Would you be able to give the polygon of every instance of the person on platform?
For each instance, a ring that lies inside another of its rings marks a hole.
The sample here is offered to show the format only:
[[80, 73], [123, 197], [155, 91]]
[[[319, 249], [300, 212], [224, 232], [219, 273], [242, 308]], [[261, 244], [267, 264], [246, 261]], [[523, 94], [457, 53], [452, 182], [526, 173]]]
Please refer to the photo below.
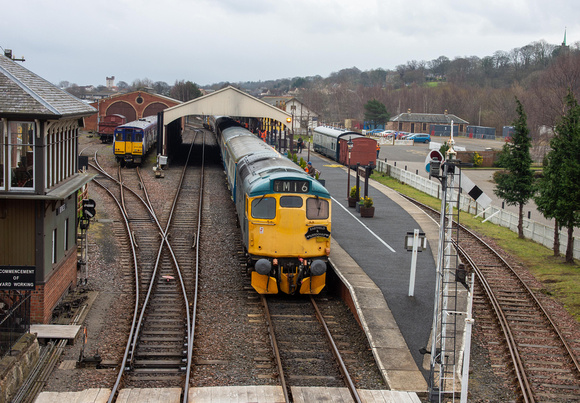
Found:
[[378, 142], [377, 142], [376, 146], [377, 158], [378, 160], [380, 151], [380, 146]]
[[303, 148], [304, 148], [304, 145], [302, 137], [301, 136], [298, 140], [298, 153], [301, 153]]
[[312, 177], [315, 177], [315, 169], [310, 161], [308, 161], [305, 171]]

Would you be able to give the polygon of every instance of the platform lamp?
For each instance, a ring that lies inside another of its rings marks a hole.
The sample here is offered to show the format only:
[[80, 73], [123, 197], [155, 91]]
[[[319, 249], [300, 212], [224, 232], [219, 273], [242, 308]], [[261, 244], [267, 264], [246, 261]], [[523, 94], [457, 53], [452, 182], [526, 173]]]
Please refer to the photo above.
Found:
[[[287, 117], [287, 123], [291, 123], [292, 124], [291, 128], [292, 127], [290, 136], [290, 140], [289, 145], [290, 153], [293, 153], [293, 147], [294, 127], [294, 118], [293, 120], [295, 106], [292, 106], [293, 110], [292, 111], [292, 117]], [[285, 139], [285, 145], [286, 143], [286, 137]]]
[[352, 137], [350, 137], [347, 143], [348, 149], [348, 157], [347, 176], [347, 200], [350, 195], [350, 165], [351, 153], [353, 146]]

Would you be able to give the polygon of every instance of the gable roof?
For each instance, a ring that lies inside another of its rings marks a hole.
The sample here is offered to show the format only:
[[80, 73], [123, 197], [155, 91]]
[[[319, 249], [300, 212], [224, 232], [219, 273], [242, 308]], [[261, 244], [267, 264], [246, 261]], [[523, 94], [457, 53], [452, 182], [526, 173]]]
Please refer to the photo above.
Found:
[[452, 119], [454, 124], [468, 124], [468, 122], [452, 114], [439, 114], [417, 113], [402, 113], [398, 115], [391, 118], [390, 121], [399, 122], [429, 123], [434, 124], [441, 124], [446, 125], [451, 124]]
[[292, 117], [291, 114], [250, 95], [232, 86], [228, 87], [164, 110], [164, 125], [178, 118], [189, 115], [196, 115], [244, 117], [254, 117], [259, 118], [268, 117], [276, 120], [288, 127], [287, 117]]
[[23, 115], [28, 116], [53, 118], [87, 116], [95, 113], [96, 109], [33, 73], [7, 57], [0, 55], [0, 116], [10, 115], [14, 116]]

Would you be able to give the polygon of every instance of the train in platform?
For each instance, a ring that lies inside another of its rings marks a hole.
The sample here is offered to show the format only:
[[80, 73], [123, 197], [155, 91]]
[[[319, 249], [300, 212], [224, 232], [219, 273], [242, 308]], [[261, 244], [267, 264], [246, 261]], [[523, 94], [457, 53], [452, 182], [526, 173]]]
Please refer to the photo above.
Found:
[[[313, 150], [326, 156], [344, 165], [348, 165], [352, 168], [358, 164], [361, 166], [375, 166], [377, 157], [377, 141], [374, 139], [353, 131], [326, 126], [317, 126], [313, 132]], [[349, 158], [349, 141], [352, 145]]]
[[297, 165], [274, 149], [234, 120], [228, 117], [215, 117], [210, 124], [217, 137], [229, 186], [235, 206], [250, 270], [252, 287], [260, 294], [318, 294], [325, 286], [331, 235], [331, 200], [329, 192], [315, 179], [307, 174]]
[[128, 164], [140, 165], [149, 151], [157, 143], [157, 116], [148, 116], [131, 122], [120, 125], [114, 129], [113, 147], [115, 156], [117, 162], [123, 165]]

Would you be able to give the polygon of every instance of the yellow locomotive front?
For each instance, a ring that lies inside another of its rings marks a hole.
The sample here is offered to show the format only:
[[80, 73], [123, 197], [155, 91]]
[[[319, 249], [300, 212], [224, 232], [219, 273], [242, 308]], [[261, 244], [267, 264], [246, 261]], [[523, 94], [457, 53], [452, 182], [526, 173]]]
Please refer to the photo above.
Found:
[[273, 192], [253, 197], [245, 194], [246, 226], [244, 230], [247, 250], [254, 267], [251, 280], [253, 288], [261, 294], [274, 294], [280, 292], [291, 294], [317, 294], [325, 287], [327, 262], [330, 251], [331, 205], [328, 192], [316, 180], [290, 180], [278, 179], [271, 182]]

